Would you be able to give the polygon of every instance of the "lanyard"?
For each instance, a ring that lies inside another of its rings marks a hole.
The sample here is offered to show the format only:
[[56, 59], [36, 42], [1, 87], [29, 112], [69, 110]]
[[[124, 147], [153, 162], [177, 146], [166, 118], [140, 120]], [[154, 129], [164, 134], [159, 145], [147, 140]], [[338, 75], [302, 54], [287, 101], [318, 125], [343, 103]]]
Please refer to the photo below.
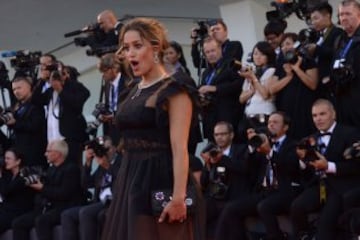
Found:
[[345, 59], [346, 56], [348, 52], [349, 51], [351, 46], [353, 42], [353, 41], [352, 37], [345, 47], [340, 53], [340, 59]]
[[221, 61], [217, 62], [217, 63], [213, 69], [210, 75], [207, 76], [205, 80], [206, 84], [207, 85], [211, 85], [214, 77], [215, 77], [216, 74], [221, 63]]

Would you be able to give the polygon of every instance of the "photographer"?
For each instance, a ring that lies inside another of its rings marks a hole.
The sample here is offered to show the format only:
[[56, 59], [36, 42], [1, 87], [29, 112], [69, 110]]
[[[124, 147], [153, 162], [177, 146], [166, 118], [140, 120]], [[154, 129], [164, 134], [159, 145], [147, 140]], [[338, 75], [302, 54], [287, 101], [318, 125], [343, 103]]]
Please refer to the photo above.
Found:
[[117, 20], [117, 18], [115, 14], [112, 10], [105, 10], [98, 14], [97, 19], [97, 23], [98, 23], [101, 30], [103, 30], [106, 36], [104, 40], [101, 43], [102, 46], [113, 46], [118, 45], [118, 40], [120, 31], [123, 24]]
[[206, 66], [205, 61], [202, 61], [202, 66], [200, 66], [200, 54], [199, 45], [202, 45], [205, 38], [209, 36], [219, 42], [221, 49], [222, 55], [225, 60], [230, 60], [235, 59], [241, 62], [243, 54], [243, 50], [242, 45], [240, 41], [230, 41], [228, 38], [228, 31], [227, 26], [221, 18], [217, 20], [210, 20], [206, 22], [199, 22], [200, 28], [193, 28], [191, 33], [192, 45], [191, 55], [193, 60], [193, 63], [196, 68], [202, 68]]
[[205, 163], [201, 175], [200, 182], [204, 193], [207, 209], [206, 209], [208, 236], [212, 237], [213, 233], [211, 232], [215, 227], [219, 216], [226, 202], [236, 199], [249, 191], [246, 178], [246, 164], [244, 158], [247, 149], [245, 145], [237, 145], [233, 143], [234, 133], [232, 125], [227, 122], [218, 122], [214, 128], [214, 136], [216, 144], [210, 143], [202, 151], [201, 156]]
[[38, 93], [37, 99], [38, 99], [37, 103], [47, 107], [47, 138], [48, 142], [60, 138], [65, 139], [69, 147], [69, 151], [68, 158], [80, 164], [83, 145], [82, 144], [88, 139], [88, 135], [86, 133], [86, 122], [82, 112], [83, 111], [83, 107], [90, 94], [89, 90], [81, 83], [76, 81], [70, 81], [64, 80], [62, 73], [56, 70], [51, 73], [50, 81], [49, 81], [51, 88], [49, 88], [43, 93]]
[[330, 80], [334, 82], [335, 88], [336, 108], [339, 122], [345, 124], [360, 128], [360, 109], [352, 107], [360, 102], [360, 39], [360, 3], [355, 0], [343, 0], [339, 6], [339, 17], [340, 23], [346, 34], [342, 35], [337, 46], [331, 74], [332, 78]]
[[[300, 167], [305, 171], [309, 168], [313, 168], [317, 177], [317, 181], [312, 181], [312, 184], [306, 187], [304, 191], [294, 200], [291, 206], [291, 216], [295, 233], [299, 238], [304, 237], [309, 235], [309, 224], [307, 218], [308, 214], [321, 210], [316, 231], [316, 239], [337, 239], [338, 229], [338, 218], [342, 212], [343, 206], [343, 194], [354, 188], [360, 179], [359, 171], [360, 165], [358, 161], [351, 159], [344, 159], [343, 154], [344, 150], [351, 146], [355, 141], [359, 139], [359, 133], [357, 129], [345, 126], [336, 122], [335, 118], [336, 114], [332, 103], [324, 99], [319, 99], [313, 104], [312, 113], [314, 123], [318, 131], [314, 134], [319, 149], [316, 153], [317, 158], [306, 164], [301, 160]], [[297, 150], [299, 158], [303, 160], [307, 152]]]
[[246, 234], [245, 221], [247, 217], [252, 216], [260, 215], [265, 225], [267, 232], [267, 239], [272, 239], [277, 240], [284, 239], [284, 235], [281, 231], [277, 222], [276, 216], [288, 211], [291, 201], [299, 191], [298, 176], [298, 163], [295, 151], [295, 142], [289, 138], [286, 134], [289, 127], [289, 119], [283, 112], [275, 112], [270, 115], [266, 130], [260, 130], [248, 129], [247, 133], [249, 141], [249, 146], [250, 152], [249, 159], [251, 178], [253, 182], [251, 192], [234, 201], [227, 204], [224, 209], [219, 221], [219, 225], [215, 239], [243, 239], [247, 239]]
[[5, 113], [0, 117], [8, 127], [11, 133], [10, 138], [14, 147], [24, 154], [23, 165], [28, 166], [41, 166], [45, 168], [47, 165], [46, 160], [43, 154], [46, 147], [46, 124], [44, 110], [43, 108], [35, 105], [31, 102], [32, 93], [31, 90], [32, 82], [29, 77], [17, 77], [12, 82], [12, 89], [17, 101], [10, 112]]
[[206, 38], [204, 41], [204, 52], [209, 65], [204, 72], [202, 81], [198, 91], [203, 106], [202, 113], [204, 137], [210, 139], [208, 140], [213, 141], [213, 136], [212, 134], [215, 124], [220, 121], [226, 121], [232, 124], [235, 130], [237, 129], [237, 125], [242, 114], [242, 110], [238, 101], [238, 97], [243, 83], [243, 78], [238, 75], [234, 70], [230, 68], [229, 62], [226, 62], [224, 58], [223, 60], [221, 47], [217, 40], [213, 38]]
[[36, 96], [31, 100], [36, 103], [39, 101], [37, 97], [42, 93], [44, 93], [49, 87], [50, 89], [50, 84], [49, 82], [51, 73], [53, 70], [57, 70], [57, 60], [55, 56], [51, 54], [44, 54], [39, 58], [40, 63], [39, 68], [39, 77], [33, 84], [33, 90], [34, 94], [32, 95]]
[[304, 57], [298, 53], [296, 48], [298, 44], [298, 35], [294, 33], [285, 33], [281, 45], [284, 57], [283, 72], [279, 74], [279, 80], [269, 82], [268, 87], [272, 95], [276, 94], [276, 99], [277, 109], [286, 113], [292, 120], [292, 124], [288, 132], [289, 136], [297, 140], [309, 135], [314, 129], [310, 109], [317, 96], [316, 91], [318, 80], [318, 72], [315, 63], [310, 59]]
[[60, 215], [63, 210], [77, 205], [83, 201], [83, 195], [81, 190], [80, 177], [80, 170], [75, 164], [71, 163], [65, 164], [68, 152], [68, 146], [64, 140], [53, 140], [48, 145], [45, 154], [50, 165], [44, 178], [40, 178], [29, 184], [29, 188], [34, 189], [37, 193], [34, 210], [19, 217], [14, 220], [12, 226], [14, 239], [18, 239], [25, 240], [30, 239], [30, 230], [34, 225], [37, 235], [37, 239], [42, 240], [52, 239], [53, 235], [53, 228], [60, 223]]
[[319, 71], [319, 81], [318, 88], [320, 97], [328, 99], [334, 101], [334, 97], [331, 91], [330, 86], [330, 70], [332, 66], [331, 64], [334, 56], [334, 52], [335, 42], [339, 35], [343, 34], [343, 30], [332, 23], [332, 14], [333, 10], [331, 6], [328, 2], [322, 2], [317, 5], [313, 8], [311, 10], [310, 16], [312, 28], [318, 33], [320, 37], [316, 43], [310, 43], [305, 46], [307, 50], [316, 60], [318, 65]]
[[[114, 146], [110, 137], [104, 136], [106, 137], [99, 137], [86, 143], [85, 146], [85, 164], [82, 169], [82, 184], [84, 189], [95, 188], [94, 197], [88, 206], [78, 206], [67, 210], [62, 213], [61, 219], [61, 223], [63, 230], [62, 238], [65, 240], [75, 240], [80, 239], [84, 240], [99, 239], [99, 238], [104, 221], [104, 212], [107, 208], [112, 197], [111, 192], [112, 185], [116, 177], [121, 161], [121, 154], [116, 151], [116, 147]], [[92, 171], [93, 159], [95, 159], [98, 166], [94, 173], [91, 174]]]
[[1, 199], [0, 210], [0, 234], [11, 228], [11, 224], [14, 219], [19, 216], [31, 210], [33, 206], [34, 191], [26, 186], [25, 181], [21, 176], [21, 170], [23, 166], [24, 155], [14, 148], [10, 148], [5, 152], [5, 156], [1, 163], [0, 176], [0, 195]]
[[[97, 109], [95, 116], [103, 125], [103, 130], [104, 134], [111, 137], [114, 145], [118, 145], [120, 138], [120, 132], [115, 123], [114, 118], [114, 114], [116, 113], [121, 94], [126, 90], [131, 79], [128, 74], [126, 69], [124, 63], [120, 62], [119, 58], [113, 53], [109, 53], [102, 56], [98, 65], [98, 69], [102, 74], [102, 78], [104, 82], [101, 90], [100, 97], [101, 97], [99, 106], [103, 106], [102, 109]], [[104, 100], [103, 101], [102, 96], [104, 96]]]
[[246, 69], [240, 69], [239, 75], [245, 78], [239, 98], [240, 103], [245, 106], [245, 117], [239, 125], [241, 135], [246, 135], [246, 129], [251, 128], [255, 128], [263, 126], [266, 126], [268, 118], [271, 112], [275, 111], [275, 105], [274, 98], [270, 93], [268, 86], [269, 81], [277, 81], [278, 78], [275, 74], [276, 55], [273, 49], [269, 43], [264, 41], [260, 41], [254, 47], [252, 53], [252, 60], [255, 66], [254, 70], [250, 67], [242, 67]]

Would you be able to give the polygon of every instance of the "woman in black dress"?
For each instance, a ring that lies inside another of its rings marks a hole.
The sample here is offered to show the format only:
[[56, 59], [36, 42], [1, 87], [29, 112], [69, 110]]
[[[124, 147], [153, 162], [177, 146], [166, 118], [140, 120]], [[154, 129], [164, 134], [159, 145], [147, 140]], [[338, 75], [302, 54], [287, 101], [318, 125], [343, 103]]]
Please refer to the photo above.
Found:
[[298, 36], [294, 33], [285, 33], [281, 45], [282, 50], [284, 57], [283, 71], [279, 73], [279, 80], [274, 80], [268, 84], [271, 95], [276, 95], [276, 104], [277, 110], [284, 111], [291, 119], [290, 129], [289, 129], [288, 133], [292, 138], [300, 140], [304, 137], [309, 135], [315, 131], [313, 124], [311, 113], [311, 108], [313, 103], [317, 98], [317, 94], [316, 90], [318, 82], [318, 72], [314, 60], [299, 55], [295, 57], [291, 58], [291, 53], [295, 53], [298, 42], [297, 40]]
[[[163, 26], [156, 20], [144, 18], [136, 18], [124, 24], [120, 38], [122, 52], [136, 77], [141, 77], [141, 81], [131, 90], [126, 98], [119, 104], [116, 116], [118, 125], [122, 132], [124, 145], [123, 160], [113, 189], [114, 195], [106, 217], [106, 221], [102, 239], [107, 240], [119, 239], [124, 240], [203, 239], [200, 217], [198, 210], [201, 205], [197, 204], [197, 208], [191, 216], [187, 211], [185, 200], [187, 184], [195, 184], [189, 178], [189, 160], [187, 148], [187, 144], [193, 109], [191, 98], [184, 85], [167, 75], [162, 61], [164, 52], [168, 45]], [[156, 190], [173, 188], [172, 200], [168, 202], [159, 216], [153, 215], [151, 204], [151, 192]]]

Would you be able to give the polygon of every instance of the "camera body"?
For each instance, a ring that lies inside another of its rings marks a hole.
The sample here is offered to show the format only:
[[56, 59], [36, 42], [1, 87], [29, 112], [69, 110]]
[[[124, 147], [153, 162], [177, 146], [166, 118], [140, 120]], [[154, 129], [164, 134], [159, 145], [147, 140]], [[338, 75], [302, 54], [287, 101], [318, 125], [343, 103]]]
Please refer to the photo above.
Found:
[[255, 131], [256, 135], [255, 135], [248, 140], [248, 144], [253, 148], [255, 149], [259, 147], [268, 140], [270, 143], [270, 138], [271, 140], [274, 136], [274, 134], [269, 131], [267, 127], [257, 127], [259, 128], [255, 128]]
[[208, 35], [208, 21], [197, 21], [196, 23], [198, 24], [198, 29], [197, 27], [194, 31], [196, 32], [196, 38], [203, 39], [205, 39]]
[[346, 59], [336, 59], [334, 63], [331, 76], [333, 80], [337, 90], [343, 90], [348, 88], [350, 84], [355, 78], [355, 74], [353, 68], [350, 64], [346, 63]]
[[42, 56], [42, 52], [40, 51], [31, 52], [27, 51], [24, 51], [20, 50], [22, 51], [17, 51], [16, 54], [15, 58], [11, 59], [10, 60], [10, 65], [15, 69], [28, 69], [35, 68], [40, 62], [40, 57]]
[[30, 185], [36, 183], [40, 181], [46, 176], [46, 172], [44, 171], [42, 167], [38, 166], [25, 166], [27, 167], [23, 167], [20, 171], [20, 175], [25, 181], [25, 183], [26, 185]]
[[241, 71], [239, 72], [254, 71], [255, 73], [255, 66], [251, 64], [243, 64], [241, 61], [234, 59], [230, 61], [229, 66], [232, 71], [236, 72]]
[[97, 129], [101, 124], [100, 115], [109, 115], [113, 114], [113, 113], [105, 103], [97, 103], [92, 113], [92, 114], [95, 118], [95, 121], [89, 124], [86, 130], [86, 132], [87, 134], [96, 135]]
[[204, 153], [209, 153], [210, 157], [214, 157], [213, 158], [217, 156], [221, 151], [221, 150], [215, 143], [211, 142], [209, 142], [202, 150], [201, 152]]
[[305, 163], [312, 162], [318, 159], [318, 157], [316, 153], [320, 151], [321, 146], [318, 145], [315, 137], [314, 136], [310, 136], [302, 139], [297, 143], [296, 148], [302, 150], [306, 150], [305, 157], [303, 160]]
[[109, 148], [105, 147], [104, 143], [105, 143], [104, 139], [102, 137], [98, 137], [96, 138], [91, 140], [85, 143], [84, 145], [87, 146], [88, 149], [92, 149], [94, 152], [95, 156], [100, 157], [101, 157], [105, 156], [108, 152]]
[[14, 118], [14, 116], [11, 110], [9, 109], [5, 109], [5, 110], [0, 107], [0, 126], [4, 125], [2, 124], [7, 124], [7, 122], [13, 118]]

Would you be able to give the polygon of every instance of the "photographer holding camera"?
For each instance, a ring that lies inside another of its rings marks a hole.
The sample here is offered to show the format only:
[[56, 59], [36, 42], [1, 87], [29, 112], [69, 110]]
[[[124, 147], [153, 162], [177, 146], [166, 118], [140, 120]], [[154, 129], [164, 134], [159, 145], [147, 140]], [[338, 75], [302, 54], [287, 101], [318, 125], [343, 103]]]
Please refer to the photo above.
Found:
[[107, 135], [111, 137], [114, 145], [118, 145], [120, 138], [120, 132], [117, 128], [114, 121], [114, 115], [117, 110], [118, 103], [120, 102], [120, 97], [123, 92], [128, 88], [128, 84], [131, 79], [125, 67], [124, 63], [120, 61], [116, 54], [112, 53], [109, 53], [102, 56], [98, 65], [98, 69], [102, 74], [103, 84], [100, 95], [100, 104], [97, 104], [97, 106], [93, 113], [99, 122], [98, 124], [94, 126], [95, 130], [100, 123], [103, 123], [103, 129], [104, 135]]
[[[300, 238], [309, 235], [309, 225], [307, 217], [310, 213], [321, 210], [316, 231], [316, 239], [336, 239], [339, 232], [337, 227], [338, 218], [343, 210], [343, 194], [354, 188], [360, 179], [359, 171], [360, 167], [360, 163], [353, 159], [345, 159], [343, 155], [345, 149], [351, 146], [355, 141], [359, 139], [359, 131], [354, 128], [345, 126], [336, 122], [336, 114], [333, 105], [330, 101], [323, 99], [319, 99], [312, 105], [312, 114], [314, 123], [318, 131], [314, 134], [317, 145], [322, 147], [316, 153], [317, 158], [312, 160], [307, 164], [300, 160], [300, 166], [304, 173], [313, 169], [316, 177], [316, 181], [312, 181], [298, 197], [293, 202], [291, 206], [291, 216], [295, 233]], [[306, 150], [299, 150], [298, 148], [297, 152], [300, 159], [303, 159], [306, 155]]]
[[[218, 122], [214, 128], [214, 132], [215, 144], [210, 142], [202, 151], [201, 156], [205, 163], [205, 164], [202, 170], [200, 181], [202, 187], [206, 202], [207, 227], [208, 231], [214, 230], [219, 216], [226, 202], [239, 198], [244, 193], [248, 192], [246, 168], [244, 158], [244, 156], [247, 150], [246, 145], [238, 145], [233, 143], [234, 133], [233, 126], [227, 122]], [[212, 231], [207, 233], [209, 236], [213, 235]]]
[[[33, 88], [34, 96], [38, 96], [42, 93], [44, 93], [49, 87], [50, 89], [50, 83], [49, 83], [51, 72], [54, 70], [58, 70], [57, 61], [56, 57], [54, 55], [50, 54], [44, 54], [40, 56], [39, 72], [38, 77], [39, 77], [33, 84]], [[32, 101], [36, 102], [39, 99], [35, 98]]]
[[243, 82], [243, 78], [238, 75], [230, 66], [230, 63], [223, 58], [220, 44], [216, 39], [209, 37], [204, 40], [203, 48], [207, 60], [209, 64], [203, 74], [201, 84], [198, 90], [201, 102], [203, 106], [202, 113], [204, 137], [209, 139], [209, 141], [213, 141], [213, 135], [212, 135], [215, 124], [220, 121], [230, 122], [235, 130], [242, 114], [241, 104], [238, 102], [238, 98]]
[[29, 188], [34, 189], [37, 193], [35, 201], [35, 206], [33, 210], [15, 219], [12, 225], [14, 239], [18, 239], [25, 240], [30, 239], [30, 230], [34, 226], [37, 234], [37, 239], [42, 240], [53, 239], [53, 228], [60, 223], [60, 215], [63, 210], [77, 205], [83, 201], [83, 197], [80, 180], [80, 169], [71, 160], [69, 163], [65, 163], [69, 149], [67, 143], [63, 140], [55, 140], [50, 142], [49, 141], [45, 154], [50, 165], [46, 172], [46, 176], [35, 181], [30, 184]]
[[[200, 59], [200, 54], [199, 45], [203, 45], [204, 39], [209, 36], [213, 38], [218, 41], [221, 47], [222, 56], [226, 60], [230, 60], [235, 59], [241, 62], [243, 54], [243, 49], [242, 45], [240, 41], [230, 41], [228, 38], [228, 31], [227, 26], [222, 19], [212, 20], [198, 22], [199, 28], [193, 28], [191, 32], [192, 46], [191, 54], [193, 61], [194, 66], [197, 68], [201, 68], [206, 67], [205, 61]], [[200, 62], [202, 61], [202, 65], [200, 67]]]
[[335, 42], [339, 35], [343, 34], [343, 30], [335, 25], [332, 21], [332, 16], [333, 10], [331, 5], [327, 2], [321, 2], [311, 9], [310, 17], [311, 21], [312, 28], [317, 32], [320, 37], [315, 43], [308, 43], [305, 47], [310, 54], [316, 59], [318, 65], [319, 71], [319, 81], [318, 88], [320, 97], [328, 99], [334, 101], [334, 97], [330, 87], [330, 70], [332, 66], [332, 62], [334, 55], [334, 50]]
[[291, 137], [297, 140], [309, 135], [314, 131], [313, 122], [312, 122], [310, 109], [317, 96], [316, 90], [318, 82], [318, 71], [315, 62], [298, 54], [296, 47], [298, 46], [298, 35], [294, 33], [285, 33], [281, 45], [284, 58], [283, 59], [283, 71], [279, 73], [279, 80], [269, 82], [268, 87], [272, 95], [276, 94], [276, 104], [277, 110], [285, 112], [289, 117], [293, 121], [287, 134]]
[[44, 110], [42, 107], [34, 105], [31, 101], [32, 95], [32, 81], [30, 77], [16, 77], [12, 82], [12, 89], [17, 101], [10, 111], [0, 116], [0, 121], [2, 121], [6, 124], [10, 131], [10, 138], [12, 145], [24, 154], [23, 165], [28, 166], [36, 166], [47, 167], [46, 159], [43, 154], [46, 148], [46, 124]]
[[[228, 240], [233, 239], [247, 239], [246, 234], [245, 221], [247, 217], [260, 215], [266, 228], [268, 239], [279, 240], [285, 238], [279, 227], [276, 216], [287, 212], [291, 202], [299, 191], [299, 175], [298, 162], [295, 151], [295, 142], [285, 134], [289, 127], [289, 118], [282, 112], [275, 112], [270, 115], [266, 129], [248, 129], [247, 134], [249, 141], [249, 156], [248, 163], [251, 174], [250, 178], [252, 182], [250, 193], [234, 201], [228, 203], [225, 207], [219, 221], [219, 225], [215, 239], [224, 239]], [[232, 227], [236, 224], [236, 228]]]
[[[110, 137], [105, 136], [103, 137], [99, 137], [86, 143], [85, 146], [85, 163], [82, 169], [82, 184], [84, 189], [95, 188], [94, 196], [87, 206], [78, 206], [67, 210], [62, 213], [61, 219], [61, 223], [63, 231], [63, 240], [75, 240], [80, 239], [84, 240], [99, 239], [103, 223], [104, 223], [104, 213], [107, 208], [112, 197], [112, 185], [116, 177], [121, 161], [121, 153], [117, 152], [115, 147]], [[92, 173], [93, 159], [95, 159], [98, 166], [94, 173]]]
[[346, 34], [342, 35], [339, 40], [337, 46], [331, 74], [335, 89], [336, 108], [339, 122], [345, 124], [360, 128], [360, 109], [352, 107], [360, 102], [360, 67], [359, 69], [360, 61], [360, 5], [359, 1], [353, 0], [343, 0], [339, 6], [339, 17], [340, 23]]

